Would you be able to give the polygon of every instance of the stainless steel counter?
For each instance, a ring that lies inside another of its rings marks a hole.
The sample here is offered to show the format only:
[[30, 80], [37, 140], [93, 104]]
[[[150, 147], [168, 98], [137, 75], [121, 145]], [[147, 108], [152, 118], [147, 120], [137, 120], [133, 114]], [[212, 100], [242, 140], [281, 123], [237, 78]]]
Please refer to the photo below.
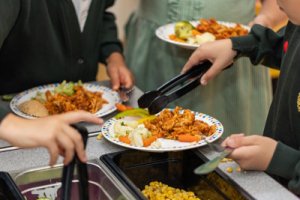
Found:
[[[239, 172], [235, 170], [238, 166], [235, 162], [230, 162], [226, 163], [222, 163], [219, 167], [227, 176], [230, 180], [239, 185], [255, 199], [262, 200], [269, 200], [267, 199], [279, 200], [286, 199], [293, 200], [298, 198], [265, 173], [261, 172], [253, 172], [245, 171]], [[29, 169], [34, 168], [47, 166], [49, 159], [48, 152], [44, 149], [39, 148], [33, 149], [24, 149], [4, 148], [0, 148], [0, 171], [7, 171], [13, 174]], [[97, 160], [102, 165], [99, 159], [100, 156], [105, 154], [124, 150], [124, 148], [112, 144], [104, 139], [97, 140], [95, 135], [97, 135], [101, 127], [86, 124], [91, 135], [88, 140], [87, 150], [88, 160]], [[208, 159], [212, 159], [217, 154], [206, 147], [202, 147], [196, 150], [199, 151]], [[136, 107], [138, 97], [143, 93], [136, 87], [132, 94], [129, 104]], [[233, 167], [233, 172], [229, 174], [226, 170], [227, 167]], [[8, 103], [4, 102], [0, 102], [2, 108], [5, 104], [8, 108]], [[107, 85], [107, 82], [101, 82], [102, 85]], [[110, 118], [113, 114], [104, 118], [105, 119]], [[62, 163], [61, 157], [57, 163]], [[2, 142], [1, 145], [5, 144], [7, 146], [8, 144]]]

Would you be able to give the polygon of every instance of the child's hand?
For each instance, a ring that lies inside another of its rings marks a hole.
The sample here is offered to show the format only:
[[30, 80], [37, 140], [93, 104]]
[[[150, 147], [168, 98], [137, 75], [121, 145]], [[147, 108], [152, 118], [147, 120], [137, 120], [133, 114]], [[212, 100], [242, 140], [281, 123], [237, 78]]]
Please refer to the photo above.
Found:
[[120, 53], [112, 53], [107, 60], [107, 70], [108, 74], [111, 79], [112, 87], [113, 90], [117, 90], [122, 86], [123, 86], [128, 89], [132, 87], [134, 83], [134, 79], [132, 74], [125, 64], [123, 57]]
[[87, 160], [82, 139], [79, 133], [68, 124], [78, 123], [76, 122], [84, 121], [97, 124], [101, 124], [103, 121], [92, 114], [82, 111], [77, 112], [71, 112], [59, 115], [55, 115], [47, 117], [31, 120], [21, 118], [11, 114], [5, 117], [1, 123], [0, 130], [0, 138], [7, 141], [14, 146], [25, 148], [39, 147], [43, 147], [47, 148], [50, 154], [50, 165], [54, 165], [56, 162], [59, 154], [65, 157], [64, 162], [65, 165], [69, 163], [73, 158], [75, 152], [76, 152], [80, 160], [84, 162]]
[[185, 72], [194, 66], [206, 60], [208, 60], [213, 64], [211, 68], [203, 75], [201, 79], [201, 83], [202, 85], [206, 85], [209, 80], [212, 79], [224, 69], [233, 63], [233, 60], [236, 55], [236, 51], [232, 50], [232, 43], [230, 39], [225, 39], [223, 40], [217, 40], [219, 41], [205, 43], [199, 46], [197, 50], [193, 53], [186, 64], [182, 70], [183, 74]]
[[236, 161], [242, 169], [249, 170], [262, 170], [260, 171], [266, 170], [269, 165], [272, 158], [277, 145], [277, 141], [267, 137], [255, 135], [249, 136], [244, 136], [239, 134], [237, 135], [233, 135], [225, 139], [225, 141], [221, 144], [224, 146], [229, 147], [234, 149], [229, 157]]

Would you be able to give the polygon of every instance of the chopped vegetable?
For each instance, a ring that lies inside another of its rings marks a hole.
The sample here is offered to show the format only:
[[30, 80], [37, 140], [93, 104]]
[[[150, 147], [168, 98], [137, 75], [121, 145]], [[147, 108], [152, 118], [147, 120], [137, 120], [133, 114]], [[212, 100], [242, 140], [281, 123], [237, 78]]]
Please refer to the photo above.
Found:
[[151, 116], [147, 116], [142, 118], [138, 120], [139, 125], [140, 124], [146, 121], [155, 119], [157, 117], [154, 115], [149, 115]]
[[75, 93], [74, 86], [77, 85], [82, 86], [82, 82], [80, 79], [77, 83], [71, 82], [73, 81], [68, 82], [65, 80], [57, 86], [54, 90], [54, 93], [64, 94], [68, 96], [70, 96], [74, 94]]
[[183, 142], [197, 142], [202, 138], [198, 135], [185, 134], [182, 134], [178, 135], [178, 141]]
[[118, 111], [124, 111], [133, 109], [133, 107], [125, 105], [120, 103], [116, 103], [115, 105]]
[[36, 96], [32, 98], [32, 100], [36, 100], [39, 101], [39, 102], [44, 104], [46, 101], [46, 96], [44, 92], [42, 92], [38, 91], [36, 94]]
[[119, 142], [120, 141], [127, 144], [130, 144], [131, 142], [128, 136], [129, 135], [124, 135], [126, 136], [119, 136], [118, 140], [119, 138]]
[[2, 98], [3, 101], [11, 101], [13, 99], [13, 95], [3, 95]]
[[133, 109], [122, 111], [124, 112], [119, 113], [114, 117], [117, 119], [119, 119], [123, 117], [130, 116], [146, 117], [150, 115], [148, 111], [144, 109], [138, 108], [133, 108]]
[[175, 24], [175, 33], [178, 38], [182, 39], [186, 39], [192, 36], [192, 30], [195, 29], [191, 23], [187, 21], [180, 21]]
[[143, 146], [145, 147], [150, 146], [153, 142], [157, 140], [157, 137], [155, 136], [149, 136], [151, 137], [145, 138], [143, 140]]

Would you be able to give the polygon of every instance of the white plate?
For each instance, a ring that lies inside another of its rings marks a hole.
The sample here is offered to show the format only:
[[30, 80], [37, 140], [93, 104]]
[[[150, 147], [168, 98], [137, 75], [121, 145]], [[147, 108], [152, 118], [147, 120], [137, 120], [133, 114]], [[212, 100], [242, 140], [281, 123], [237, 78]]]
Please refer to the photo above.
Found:
[[[174, 28], [176, 23], [171, 23], [169, 24], [163, 25], [156, 29], [155, 33], [157, 37], [166, 42], [172, 44], [185, 48], [190, 49], [195, 49], [200, 46], [197, 44], [191, 44], [180, 42], [175, 41], [170, 39], [169, 36], [172, 34], [174, 34]], [[235, 23], [219, 21], [216, 21], [220, 24], [221, 24], [225, 25], [229, 27], [233, 27], [237, 24]], [[191, 24], [196, 27], [199, 23], [199, 21], [190, 21]], [[249, 31], [251, 27], [243, 25], [241, 26]]]
[[[108, 103], [103, 105], [103, 107], [98, 111], [94, 114], [98, 117], [101, 117], [111, 113], [115, 111], [116, 109], [115, 104], [121, 102], [121, 100], [117, 92], [114, 91], [109, 88], [95, 84], [84, 83], [83, 85], [85, 89], [86, 89], [93, 92], [99, 92], [103, 93], [102, 97], [106, 100], [108, 101]], [[56, 84], [52, 84], [41, 86], [36, 87], [25, 91], [15, 96], [10, 103], [10, 107], [12, 111], [16, 114], [20, 116], [28, 119], [32, 119], [36, 118], [36, 117], [26, 114], [19, 110], [18, 106], [22, 103], [31, 99], [36, 96], [37, 92], [45, 93], [48, 90], [53, 91], [55, 87], [59, 85], [58, 83]]]
[[[117, 139], [119, 138], [114, 137], [114, 125], [117, 120], [118, 119], [112, 118], [110, 120], [106, 121], [101, 130], [102, 135], [109, 141], [117, 145], [128, 148], [133, 149], [144, 151], [153, 152], [161, 152], [174, 151], [178, 151], [195, 148], [206, 145], [205, 141], [201, 140], [198, 142], [181, 142], [174, 140], [159, 138], [160, 144], [161, 142], [161, 147], [157, 148], [151, 147], [152, 146], [146, 147], [138, 147], [127, 144], [122, 142]], [[201, 113], [195, 113], [195, 118], [199, 120], [201, 120], [209, 124], [210, 125], [216, 125], [216, 132], [207, 138], [208, 141], [212, 142], [216, 140], [222, 136], [224, 129], [223, 130], [223, 125], [216, 119], [208, 115]]]

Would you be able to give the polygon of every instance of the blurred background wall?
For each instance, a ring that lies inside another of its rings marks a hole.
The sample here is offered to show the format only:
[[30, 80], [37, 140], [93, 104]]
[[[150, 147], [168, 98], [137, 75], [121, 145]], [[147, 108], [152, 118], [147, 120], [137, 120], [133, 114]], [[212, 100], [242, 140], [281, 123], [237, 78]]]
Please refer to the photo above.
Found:
[[119, 37], [123, 42], [124, 36], [124, 27], [130, 15], [137, 7], [139, 3], [139, 0], [116, 0], [115, 3], [115, 5], [109, 10], [115, 14], [117, 22], [116, 20], [119, 32]]
[[[118, 27], [118, 31], [119, 39], [124, 43], [125, 35], [124, 31], [125, 25], [131, 13], [136, 9], [138, 5], [140, 0], [116, 0], [114, 6], [109, 9], [109, 10], [115, 14], [116, 18], [116, 22]], [[98, 73], [96, 79], [97, 80], [107, 80], [109, 79], [106, 73], [106, 70], [104, 65], [100, 64], [99, 67]]]

